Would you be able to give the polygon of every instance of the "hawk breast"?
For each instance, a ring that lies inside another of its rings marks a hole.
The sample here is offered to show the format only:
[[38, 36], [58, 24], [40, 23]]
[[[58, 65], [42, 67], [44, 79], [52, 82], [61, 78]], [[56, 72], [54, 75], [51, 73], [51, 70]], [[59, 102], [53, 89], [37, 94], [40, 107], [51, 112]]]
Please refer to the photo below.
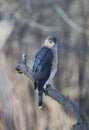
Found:
[[53, 54], [51, 49], [46, 47], [41, 47], [39, 51], [37, 53], [34, 60], [33, 68], [34, 78], [38, 80], [44, 79], [47, 80], [49, 78], [51, 70], [53, 58]]

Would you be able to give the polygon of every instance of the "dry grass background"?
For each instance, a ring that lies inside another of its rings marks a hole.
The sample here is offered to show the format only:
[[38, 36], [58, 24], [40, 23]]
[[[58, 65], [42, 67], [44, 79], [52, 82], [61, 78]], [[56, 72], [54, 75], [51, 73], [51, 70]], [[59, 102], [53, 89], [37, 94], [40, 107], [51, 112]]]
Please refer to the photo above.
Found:
[[[52, 84], [60, 91], [65, 95], [69, 97], [70, 99], [76, 103], [85, 114], [89, 123], [89, 102], [88, 104], [89, 94], [88, 88], [89, 86], [89, 68], [88, 70], [89, 62], [89, 18], [89, 0], [82, 1], [84, 0], [66, 1], [67, 0], [57, 1], [59, 0], [53, 1], [42, 1], [40, 0], [34, 1], [29, 0], [23, 1], [10, 0], [4, 1], [0, 0], [0, 49], [1, 47], [0, 54], [0, 130], [60, 130], [71, 130], [72, 126], [76, 120], [58, 104], [47, 96], [44, 96], [44, 104], [43, 108], [39, 111], [37, 104], [37, 92], [34, 92], [33, 86], [31, 82], [28, 78], [23, 75], [18, 74], [15, 70], [15, 66], [20, 60], [23, 53], [28, 53], [28, 65], [31, 66], [33, 61], [34, 56], [36, 52], [47, 36], [51, 34], [55, 34], [57, 36], [59, 44], [58, 52], [59, 54], [59, 58], [58, 71]], [[62, 13], [60, 16], [54, 7], [54, 4], [58, 4], [64, 11], [65, 14]], [[67, 22], [64, 16], [67, 15]], [[71, 25], [69, 24], [71, 19]], [[76, 29], [77, 25], [79, 28]]]

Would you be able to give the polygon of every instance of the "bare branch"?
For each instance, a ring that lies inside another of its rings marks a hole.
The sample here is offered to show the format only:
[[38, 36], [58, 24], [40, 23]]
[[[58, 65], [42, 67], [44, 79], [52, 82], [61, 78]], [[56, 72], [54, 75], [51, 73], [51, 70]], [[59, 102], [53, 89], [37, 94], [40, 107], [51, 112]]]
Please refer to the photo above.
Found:
[[78, 125], [76, 126], [78, 126], [78, 130], [80, 130], [80, 128], [83, 128], [81, 130], [88, 130], [89, 129], [88, 126], [87, 122], [84, 116], [80, 110], [70, 99], [66, 97], [61, 93], [59, 93], [61, 92], [57, 90], [52, 88], [49, 84], [46, 91], [46, 94], [56, 101], [63, 106], [64, 109], [70, 113], [76, 118], [78, 123], [75, 125], [74, 126]]
[[37, 22], [30, 19], [28, 19], [23, 16], [19, 13], [14, 16], [18, 19], [20, 19], [18, 20], [24, 23], [26, 23], [30, 26], [34, 28], [39, 29], [43, 31], [50, 32], [57, 32], [55, 31], [61, 32], [61, 28], [57, 26], [47, 26]]
[[[45, 94], [53, 99], [63, 106], [63, 108], [69, 112], [77, 119], [77, 123], [74, 125], [73, 126], [73, 130], [76, 130], [74, 129], [79, 130], [89, 130], [88, 124], [83, 114], [80, 110], [71, 100], [66, 97], [61, 93], [59, 93], [61, 92], [57, 90], [52, 88], [49, 84], [46, 89]], [[22, 56], [22, 62], [20, 62], [18, 66], [16, 68], [17, 71], [20, 72], [24, 73], [27, 77], [33, 79], [32, 82], [34, 82], [32, 71], [29, 67], [27, 67], [26, 63], [27, 59], [24, 59], [28, 57], [25, 57], [23, 58]]]
[[85, 33], [85, 35], [87, 31], [88, 33], [89, 29], [83, 27], [76, 23], [70, 18], [69, 17], [64, 11], [58, 4], [53, 4], [53, 6], [56, 11], [67, 24], [72, 28], [81, 33]]

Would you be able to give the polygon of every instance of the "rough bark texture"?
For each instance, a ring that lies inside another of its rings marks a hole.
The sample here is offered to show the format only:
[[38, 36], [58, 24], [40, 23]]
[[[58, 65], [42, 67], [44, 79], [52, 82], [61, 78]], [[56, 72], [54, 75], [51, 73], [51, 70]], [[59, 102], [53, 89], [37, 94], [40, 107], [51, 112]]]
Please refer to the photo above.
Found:
[[[49, 84], [46, 89], [45, 94], [47, 95], [56, 101], [63, 106], [63, 107], [66, 111], [70, 113], [76, 118], [77, 122], [77, 123], [73, 125], [73, 130], [89, 130], [88, 124], [83, 114], [77, 106], [78, 105], [76, 105], [67, 97], [66, 97], [61, 93], [59, 93], [61, 92], [57, 90], [52, 88]], [[21, 61], [16, 68], [16, 69], [19, 73], [23, 73], [29, 78], [33, 79], [32, 81], [34, 82], [33, 76], [32, 73], [31, 69], [26, 65], [27, 57], [26, 55], [23, 55], [22, 59], [22, 63]]]

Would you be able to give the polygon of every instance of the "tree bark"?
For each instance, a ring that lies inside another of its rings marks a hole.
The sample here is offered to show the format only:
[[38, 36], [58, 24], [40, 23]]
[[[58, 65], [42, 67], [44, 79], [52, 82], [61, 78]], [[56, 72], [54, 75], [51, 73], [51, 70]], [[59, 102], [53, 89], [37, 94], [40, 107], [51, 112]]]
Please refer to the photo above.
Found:
[[[75, 130], [89, 130], [89, 127], [87, 121], [84, 116], [83, 114], [78, 107], [78, 106], [73, 103], [69, 98], [64, 96], [61, 92], [57, 90], [52, 88], [51, 85], [48, 85], [45, 91], [45, 94], [50, 97], [56, 101], [61, 105], [62, 105], [64, 109], [70, 113], [76, 118], [77, 122], [77, 123], [73, 125], [72, 129]], [[26, 65], [27, 59], [27, 55], [23, 55], [22, 60], [18, 65], [17, 67], [16, 65], [16, 70], [21, 74], [23, 73], [34, 82], [33, 75], [31, 68], [30, 68]]]

